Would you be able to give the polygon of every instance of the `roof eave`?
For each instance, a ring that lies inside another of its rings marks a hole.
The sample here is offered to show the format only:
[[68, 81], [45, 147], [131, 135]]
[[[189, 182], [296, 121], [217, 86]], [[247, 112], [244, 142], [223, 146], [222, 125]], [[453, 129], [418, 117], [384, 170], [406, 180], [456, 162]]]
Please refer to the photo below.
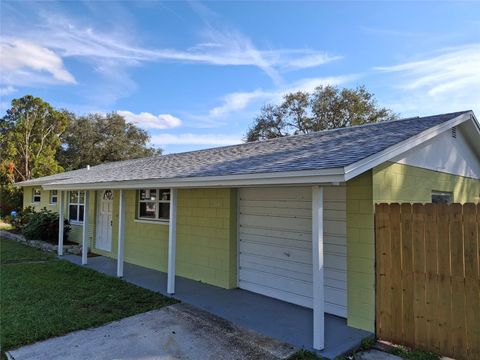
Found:
[[345, 182], [344, 168], [332, 168], [330, 169], [284, 172], [221, 176], [182, 178], [156, 179], [136, 180], [89, 183], [62, 184], [56, 183], [44, 184], [42, 187], [47, 190], [86, 190], [90, 189], [94, 190], [99, 189], [135, 189], [149, 187], [184, 188], [213, 187], [231, 187], [254, 186], [283, 185], [315, 184], [334, 183]]

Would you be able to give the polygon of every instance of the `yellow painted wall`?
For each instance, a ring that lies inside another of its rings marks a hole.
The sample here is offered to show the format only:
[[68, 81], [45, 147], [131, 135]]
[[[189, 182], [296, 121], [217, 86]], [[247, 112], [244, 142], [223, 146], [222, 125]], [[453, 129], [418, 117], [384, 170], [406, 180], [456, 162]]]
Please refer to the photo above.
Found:
[[[236, 267], [237, 252], [236, 241], [236, 189], [187, 189], [178, 191], [177, 225], [176, 275], [204, 282], [226, 288], [236, 287]], [[142, 221], [136, 220], [136, 191], [126, 191], [125, 236], [125, 261], [134, 264], [166, 272], [168, 263], [168, 239], [169, 227], [168, 223]], [[119, 192], [114, 190], [112, 242], [112, 254], [92, 247], [92, 251], [109, 257], [116, 258], [118, 233], [118, 206]]]
[[369, 171], [347, 182], [347, 289], [348, 307], [347, 321], [350, 326], [373, 332], [375, 323], [375, 261], [374, 238], [374, 215], [372, 181], [372, 172]]
[[444, 191], [453, 193], [453, 201], [461, 203], [470, 202], [480, 202], [480, 180], [463, 177], [416, 167], [400, 164], [387, 162], [373, 169], [373, 198], [375, 203], [384, 202], [431, 202], [431, 195], [432, 191]]
[[177, 274], [188, 278], [205, 282], [227, 288], [236, 287], [236, 260], [237, 256], [236, 231], [236, 193], [234, 189], [224, 188], [220, 189], [202, 189], [178, 190], [177, 227]]
[[[58, 204], [50, 204], [50, 190], [41, 190], [41, 201], [38, 203], [33, 203], [33, 199], [32, 195], [33, 193], [33, 189], [36, 188], [41, 189], [41, 187], [24, 187], [23, 190], [23, 207], [31, 206], [37, 211], [41, 210], [42, 208], [46, 208], [52, 211], [58, 211]], [[58, 200], [60, 199], [58, 196]]]

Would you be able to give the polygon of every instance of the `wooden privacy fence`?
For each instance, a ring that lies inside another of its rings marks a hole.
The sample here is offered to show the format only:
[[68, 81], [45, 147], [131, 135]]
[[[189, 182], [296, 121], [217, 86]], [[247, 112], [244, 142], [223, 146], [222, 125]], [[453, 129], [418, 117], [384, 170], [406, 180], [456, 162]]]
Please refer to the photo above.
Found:
[[480, 359], [480, 205], [470, 204], [377, 204], [375, 211], [376, 253], [376, 326], [377, 336], [381, 339], [408, 346], [427, 350], [458, 359]]

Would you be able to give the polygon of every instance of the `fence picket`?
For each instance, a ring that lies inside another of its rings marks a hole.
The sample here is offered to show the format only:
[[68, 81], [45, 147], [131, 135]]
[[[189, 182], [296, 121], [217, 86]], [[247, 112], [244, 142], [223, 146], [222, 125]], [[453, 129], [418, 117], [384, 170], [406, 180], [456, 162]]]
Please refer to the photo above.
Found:
[[449, 222], [449, 207], [445, 204], [439, 204], [437, 211], [437, 225], [439, 230], [438, 235], [438, 292], [438, 321], [439, 345], [440, 353], [448, 356], [452, 355], [453, 351], [451, 336], [451, 276], [450, 253]]
[[391, 317], [392, 325], [395, 324], [392, 328], [392, 333], [391, 337], [392, 341], [401, 343], [404, 339], [404, 330], [402, 314], [403, 314], [402, 295], [402, 280], [401, 276], [402, 262], [402, 251], [400, 233], [401, 233], [400, 224], [400, 204], [390, 204], [390, 228], [391, 250], [391, 278], [390, 288], [391, 292], [390, 297]]
[[452, 330], [453, 352], [457, 358], [463, 359], [466, 358], [466, 339], [465, 316], [465, 283], [464, 260], [464, 244], [462, 214], [462, 204], [450, 204], [450, 230], [452, 283], [452, 305], [451, 312]]
[[414, 317], [413, 294], [413, 249], [412, 218], [412, 207], [410, 203], [401, 204], [401, 230], [402, 258], [402, 270], [401, 274], [402, 278], [402, 288], [403, 292], [402, 296], [403, 312], [404, 341], [407, 346], [414, 346], [415, 342], [415, 326]]
[[376, 296], [376, 303], [378, 308], [377, 327], [377, 334], [383, 338], [391, 338], [392, 327], [391, 320], [390, 293], [388, 286], [391, 280], [390, 279], [391, 253], [389, 227], [389, 209], [387, 204], [381, 204], [377, 206], [379, 214], [375, 221], [375, 231], [380, 235], [376, 240], [376, 253], [377, 259], [381, 259], [378, 263], [376, 270], [376, 283], [377, 287]]
[[427, 348], [426, 313], [426, 308], [425, 280], [426, 276], [425, 261], [425, 207], [421, 204], [413, 204], [412, 233], [413, 263], [413, 308], [415, 335], [415, 343], [419, 348]]
[[463, 216], [464, 228], [465, 289], [466, 329], [466, 338], [467, 358], [474, 359], [480, 359], [480, 311], [469, 311], [469, 309], [480, 309], [480, 297], [479, 274], [480, 270], [479, 257], [479, 232], [477, 224], [477, 207], [473, 204], [465, 204], [463, 208], [464, 212]]
[[438, 248], [437, 244], [438, 240], [437, 211], [437, 207], [433, 204], [425, 204], [426, 215], [425, 238], [426, 270], [426, 326], [427, 348], [432, 350], [439, 353], [438, 328], [437, 314], [438, 298]]

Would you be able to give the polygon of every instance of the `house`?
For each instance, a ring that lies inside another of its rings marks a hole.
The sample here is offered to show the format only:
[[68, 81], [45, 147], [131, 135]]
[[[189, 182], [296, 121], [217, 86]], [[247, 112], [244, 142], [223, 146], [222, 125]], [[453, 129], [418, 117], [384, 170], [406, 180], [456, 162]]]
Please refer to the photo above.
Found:
[[24, 190], [24, 206], [46, 207], [57, 211], [72, 223], [71, 239], [83, 244], [83, 264], [87, 263], [86, 250], [117, 259], [117, 275], [122, 277], [124, 261], [168, 273], [168, 293], [175, 293], [175, 275], [229, 289], [237, 287], [313, 309], [314, 348], [322, 349], [324, 345], [324, 312], [346, 318], [349, 326], [375, 332], [375, 283], [374, 204], [378, 202], [480, 202], [480, 127], [472, 110], [454, 113], [405, 119], [204, 150], [110, 163], [18, 183]]

